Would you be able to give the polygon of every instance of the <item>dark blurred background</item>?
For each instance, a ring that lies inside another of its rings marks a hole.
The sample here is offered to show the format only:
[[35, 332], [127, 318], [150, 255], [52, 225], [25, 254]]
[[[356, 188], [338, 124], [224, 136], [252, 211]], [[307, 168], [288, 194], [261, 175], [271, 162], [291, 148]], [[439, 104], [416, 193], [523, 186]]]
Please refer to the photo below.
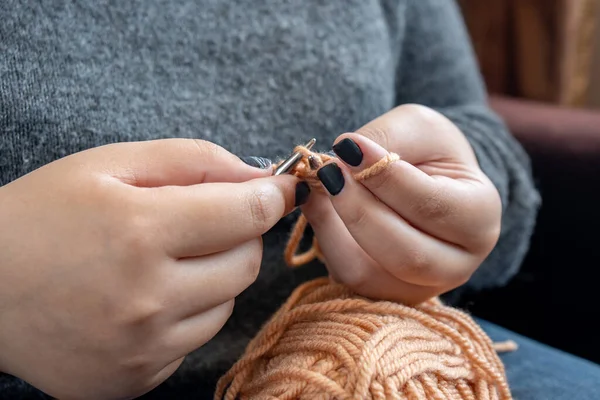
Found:
[[463, 305], [474, 314], [553, 346], [600, 363], [600, 345], [596, 328], [600, 315], [598, 310], [600, 286], [600, 28], [600, 5], [598, 0], [459, 0], [490, 95], [491, 105], [506, 121], [513, 134], [530, 154], [534, 173], [543, 201], [530, 252], [519, 275], [507, 287], [467, 297]]

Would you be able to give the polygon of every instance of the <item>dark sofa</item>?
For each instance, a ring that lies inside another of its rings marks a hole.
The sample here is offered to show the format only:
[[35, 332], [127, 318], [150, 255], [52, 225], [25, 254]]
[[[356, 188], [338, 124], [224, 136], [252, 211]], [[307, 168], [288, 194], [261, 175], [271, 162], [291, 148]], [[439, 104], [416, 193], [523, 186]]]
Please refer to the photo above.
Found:
[[529, 253], [518, 276], [505, 287], [469, 296], [462, 305], [476, 315], [548, 344], [596, 362], [600, 362], [600, 344], [595, 326], [600, 320], [599, 302], [600, 284], [600, 112], [588, 110], [564, 108], [552, 105], [493, 96], [490, 101], [492, 107], [506, 122], [509, 128], [531, 156], [534, 174], [543, 202]]

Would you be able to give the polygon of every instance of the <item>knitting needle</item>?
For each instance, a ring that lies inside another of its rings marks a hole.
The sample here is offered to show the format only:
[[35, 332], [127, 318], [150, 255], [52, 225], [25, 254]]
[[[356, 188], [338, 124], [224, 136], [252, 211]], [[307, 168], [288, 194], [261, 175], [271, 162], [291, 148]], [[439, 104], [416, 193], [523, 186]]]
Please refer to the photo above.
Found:
[[[274, 175], [277, 176], [289, 172], [301, 159], [303, 155], [299, 152], [294, 152], [291, 156], [284, 161], [275, 171]], [[316, 142], [316, 138], [312, 138], [305, 146], [309, 150], [313, 147]]]

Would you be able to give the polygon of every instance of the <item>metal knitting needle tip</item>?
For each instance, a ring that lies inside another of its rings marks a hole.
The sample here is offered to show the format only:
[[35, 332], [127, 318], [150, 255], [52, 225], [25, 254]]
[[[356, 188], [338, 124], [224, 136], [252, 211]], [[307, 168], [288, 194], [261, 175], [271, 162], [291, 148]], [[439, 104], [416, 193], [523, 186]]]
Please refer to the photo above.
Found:
[[[275, 170], [274, 175], [276, 176], [281, 175], [290, 171], [302, 158], [302, 154], [298, 152], [295, 152], [288, 158]], [[316, 142], [316, 138], [312, 138], [305, 146], [309, 150], [313, 147]]]

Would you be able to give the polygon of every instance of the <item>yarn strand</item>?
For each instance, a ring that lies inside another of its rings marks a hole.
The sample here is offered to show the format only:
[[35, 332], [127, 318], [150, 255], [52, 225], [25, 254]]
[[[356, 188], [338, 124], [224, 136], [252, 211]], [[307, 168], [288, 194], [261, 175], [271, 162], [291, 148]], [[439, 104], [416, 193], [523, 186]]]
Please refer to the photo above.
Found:
[[[512, 400], [503, 365], [497, 352], [516, 350], [515, 342], [494, 343], [467, 313], [444, 305], [437, 297], [414, 307], [387, 301], [377, 301], [360, 296], [345, 286], [324, 277], [300, 285], [250, 342], [243, 355], [219, 381], [215, 393], [215, 400], [278, 399], [368, 400], [405, 399]], [[297, 253], [308, 223], [302, 214], [292, 230], [283, 256], [289, 267], [298, 267], [316, 259], [324, 260], [315, 237], [310, 250]], [[315, 188], [321, 186], [315, 173], [318, 168], [331, 160], [331, 156], [315, 153], [299, 145], [295, 150], [302, 154], [302, 159], [292, 172]], [[368, 179], [382, 172], [400, 158], [392, 153], [353, 177], [359, 181]]]
[[[313, 238], [312, 247], [303, 253], [297, 254], [298, 249], [308, 223], [305, 217], [301, 213], [291, 233], [284, 251], [284, 259], [287, 265], [291, 267], [298, 267], [306, 264], [316, 259], [323, 261], [323, 256], [316, 238]], [[322, 190], [316, 174], [317, 170], [324, 164], [332, 159], [330, 155], [315, 153], [303, 146], [296, 146], [293, 152], [298, 152], [303, 155], [302, 159], [293, 170], [292, 174], [303, 178], [314, 188]], [[363, 181], [372, 177], [382, 172], [390, 165], [401, 158], [395, 153], [389, 153], [373, 165], [354, 175], [354, 178], [359, 181]], [[274, 170], [278, 167], [274, 164], [273, 168]]]

